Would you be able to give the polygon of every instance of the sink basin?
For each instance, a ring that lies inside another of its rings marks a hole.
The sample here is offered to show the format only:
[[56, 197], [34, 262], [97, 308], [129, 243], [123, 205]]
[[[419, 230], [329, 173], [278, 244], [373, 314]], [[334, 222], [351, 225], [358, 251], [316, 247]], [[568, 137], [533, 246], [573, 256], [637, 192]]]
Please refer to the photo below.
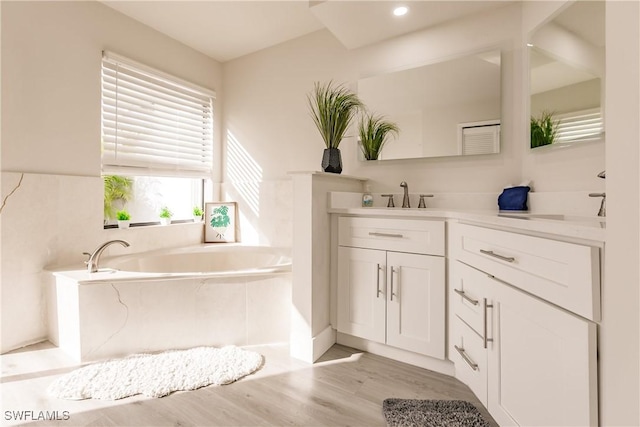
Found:
[[534, 218], [542, 219], [557, 220], [565, 220], [566, 216], [562, 214], [530, 214], [529, 217]]
[[529, 220], [542, 220], [563, 221], [576, 223], [601, 225], [603, 228], [606, 223], [606, 218], [596, 216], [592, 217], [584, 216], [566, 215], [562, 214], [542, 213], [537, 214], [535, 213], [518, 213], [515, 212], [511, 213], [499, 213], [498, 216], [502, 217]]

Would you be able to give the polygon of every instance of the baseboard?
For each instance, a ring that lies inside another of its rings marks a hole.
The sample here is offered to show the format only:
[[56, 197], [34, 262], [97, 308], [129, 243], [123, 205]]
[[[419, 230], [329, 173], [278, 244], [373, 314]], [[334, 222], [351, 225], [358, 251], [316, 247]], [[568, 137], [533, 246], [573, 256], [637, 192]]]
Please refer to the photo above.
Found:
[[336, 343], [336, 332], [331, 326], [327, 326], [326, 328], [313, 338], [313, 363], [317, 360], [328, 350]]
[[314, 337], [301, 339], [292, 339], [290, 346], [290, 353], [291, 357], [310, 363], [314, 363], [319, 358], [332, 346], [336, 343], [336, 331], [330, 326], [328, 326]]
[[378, 343], [338, 332], [336, 337], [337, 343], [343, 345], [361, 350], [416, 366], [450, 376], [454, 376], [454, 364], [450, 361], [437, 359], [427, 356]]

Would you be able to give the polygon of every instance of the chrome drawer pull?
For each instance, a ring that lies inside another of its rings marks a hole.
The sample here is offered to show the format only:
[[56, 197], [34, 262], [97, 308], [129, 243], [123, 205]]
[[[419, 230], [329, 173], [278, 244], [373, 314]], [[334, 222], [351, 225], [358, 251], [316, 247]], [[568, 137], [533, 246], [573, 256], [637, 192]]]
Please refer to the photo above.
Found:
[[488, 329], [488, 325], [487, 312], [488, 308], [493, 308], [493, 304], [488, 304], [486, 298], [484, 298], [484, 307], [483, 314], [484, 318], [483, 327], [483, 343], [485, 350], [487, 347], [487, 343], [489, 342], [493, 342], [493, 339], [487, 337]]
[[480, 249], [481, 254], [482, 253], [510, 263], [515, 261], [516, 259], [513, 257], [508, 257], [497, 254], [492, 251]]
[[402, 238], [405, 237], [401, 234], [384, 233], [378, 232], [369, 232], [370, 237], [371, 236], [380, 237]]
[[465, 348], [461, 348], [456, 345], [454, 345], [454, 347], [458, 352], [464, 360], [474, 371], [478, 371], [478, 364], [472, 361], [466, 353], [464, 349]]
[[456, 289], [454, 287], [454, 292], [455, 292], [461, 296], [461, 297], [469, 302], [474, 305], [478, 305], [479, 303], [479, 301], [471, 298], [470, 297], [466, 295], [465, 291]]

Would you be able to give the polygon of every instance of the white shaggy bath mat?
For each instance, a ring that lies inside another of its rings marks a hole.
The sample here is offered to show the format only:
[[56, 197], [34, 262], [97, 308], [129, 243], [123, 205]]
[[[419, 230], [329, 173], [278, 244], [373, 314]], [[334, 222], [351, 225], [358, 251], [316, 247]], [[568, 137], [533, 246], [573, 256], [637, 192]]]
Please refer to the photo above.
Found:
[[254, 372], [262, 366], [263, 357], [258, 353], [241, 349], [234, 346], [227, 346], [222, 348], [202, 347], [179, 351], [170, 351], [157, 354], [137, 354], [121, 359], [92, 364], [73, 371], [54, 381], [47, 390], [49, 394], [57, 398], [77, 400], [90, 398], [108, 400], [115, 400], [139, 394], [151, 397], [161, 397], [179, 390], [193, 390], [204, 386], [228, 384]]

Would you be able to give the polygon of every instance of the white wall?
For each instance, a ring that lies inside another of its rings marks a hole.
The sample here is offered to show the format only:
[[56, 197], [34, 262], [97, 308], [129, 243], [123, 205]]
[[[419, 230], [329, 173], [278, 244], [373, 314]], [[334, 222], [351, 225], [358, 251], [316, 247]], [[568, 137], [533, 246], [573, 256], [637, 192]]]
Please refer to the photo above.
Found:
[[606, 80], [607, 144], [606, 148], [607, 228], [605, 271], [605, 281], [602, 290], [602, 324], [599, 332], [601, 420], [601, 425], [640, 425], [639, 403], [640, 399], [640, 300], [640, 274], [639, 270], [640, 248], [640, 175], [640, 2], [608, 1], [606, 7], [606, 41], [607, 47]]
[[376, 162], [359, 162], [355, 138], [346, 138], [341, 145], [345, 174], [371, 178], [373, 192], [395, 191], [402, 180], [408, 181], [411, 192], [499, 192], [505, 184], [516, 184], [524, 179], [532, 180], [537, 191], [601, 191], [605, 184], [594, 175], [604, 169], [604, 144], [589, 144], [583, 147], [573, 147], [558, 156], [542, 154], [528, 150], [528, 103], [525, 97], [528, 82], [522, 39], [529, 32], [521, 26], [532, 29], [564, 2], [538, 5], [533, 2], [525, 2], [529, 18], [521, 18], [520, 5], [514, 5], [351, 51], [347, 50], [327, 31], [320, 31], [224, 64], [224, 125], [261, 167], [263, 180], [283, 180], [287, 170], [319, 170], [323, 143], [311, 120], [305, 95], [311, 92], [314, 80], [344, 82], [355, 91], [358, 78], [497, 47], [503, 50], [502, 87], [502, 149], [500, 154], [467, 158], [456, 157]]
[[514, 122], [519, 112], [512, 82], [518, 70], [516, 47], [520, 37], [520, 7], [513, 6], [426, 31], [418, 32], [382, 43], [350, 51], [346, 49], [327, 31], [320, 31], [257, 53], [224, 64], [224, 123], [262, 167], [265, 179], [282, 179], [287, 170], [319, 170], [324, 145], [310, 118], [305, 94], [311, 93], [314, 81], [344, 82], [355, 91], [358, 78], [497, 47], [504, 48], [502, 104], [505, 122], [502, 154], [469, 159], [455, 158], [377, 162], [373, 165], [358, 161], [356, 138], [347, 138], [341, 145], [345, 174], [368, 177], [373, 181], [372, 190], [377, 192], [396, 188], [402, 180], [407, 180], [412, 191], [499, 191], [503, 185], [519, 180], [520, 172], [518, 148], [520, 142]]
[[[17, 185], [23, 173], [23, 182], [8, 200], [2, 215], [1, 231], [2, 243], [2, 352], [46, 338], [46, 307], [43, 290], [43, 267], [50, 264], [81, 263], [83, 251], [90, 251], [106, 240], [123, 237], [131, 243], [131, 251], [147, 250], [153, 247], [201, 242], [202, 229], [151, 227], [147, 230], [126, 230], [130, 232], [102, 229], [102, 186], [100, 174], [100, 74], [102, 49], [110, 50], [218, 92], [221, 97], [221, 67], [219, 63], [97, 2], [1, 2], [2, 72], [2, 105], [1, 140], [2, 198], [6, 197]], [[218, 115], [216, 129], [221, 129]]]

